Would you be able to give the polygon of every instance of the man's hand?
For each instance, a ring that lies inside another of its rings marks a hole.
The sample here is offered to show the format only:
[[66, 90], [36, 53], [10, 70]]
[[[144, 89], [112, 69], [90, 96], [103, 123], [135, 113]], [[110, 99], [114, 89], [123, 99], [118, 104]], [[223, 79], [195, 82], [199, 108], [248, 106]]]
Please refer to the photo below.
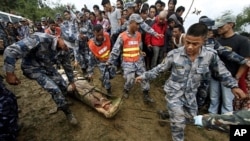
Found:
[[109, 62], [104, 63], [108, 66], [113, 65]]
[[162, 34], [158, 34], [158, 32], [155, 36], [157, 39], [162, 38], [165, 36]]
[[75, 91], [76, 90], [76, 86], [74, 82], [71, 82], [70, 84], [72, 88], [72, 91]]
[[135, 83], [141, 83], [142, 81], [142, 80], [141, 76], [139, 76], [135, 78]]
[[232, 92], [237, 99], [242, 99], [246, 98], [246, 95], [240, 88], [236, 87], [231, 89], [232, 91]]
[[85, 34], [80, 34], [79, 37], [80, 38], [83, 40], [88, 36], [83, 35]]
[[14, 73], [15, 72], [7, 72], [6, 75], [6, 80], [8, 84], [13, 85], [17, 85], [21, 83], [21, 82], [16, 76]]

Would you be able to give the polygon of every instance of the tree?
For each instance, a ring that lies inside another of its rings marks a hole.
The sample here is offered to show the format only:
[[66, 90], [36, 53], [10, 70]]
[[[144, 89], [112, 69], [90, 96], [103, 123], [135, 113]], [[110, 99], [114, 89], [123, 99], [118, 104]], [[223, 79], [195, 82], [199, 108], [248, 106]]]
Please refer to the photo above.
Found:
[[250, 26], [250, 4], [247, 8], [246, 6], [241, 13], [237, 15], [236, 26], [236, 30], [239, 31], [245, 31], [245, 27]]

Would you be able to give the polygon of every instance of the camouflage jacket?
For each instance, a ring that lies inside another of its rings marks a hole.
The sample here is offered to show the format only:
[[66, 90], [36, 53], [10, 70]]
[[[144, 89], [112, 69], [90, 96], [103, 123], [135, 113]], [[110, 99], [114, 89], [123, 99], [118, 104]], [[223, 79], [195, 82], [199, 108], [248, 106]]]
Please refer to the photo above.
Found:
[[54, 65], [60, 63], [63, 67], [68, 77], [70, 82], [74, 82], [73, 69], [70, 63], [70, 61], [69, 52], [67, 51], [57, 50], [56, 45], [57, 47], [57, 38], [54, 36], [48, 35], [50, 34], [36, 32], [34, 34], [7, 47], [4, 53], [4, 70], [7, 72], [14, 72], [16, 60], [22, 58], [22, 69], [33, 67], [39, 67], [41, 71], [42, 70], [46, 70], [46, 73], [50, 73], [52, 74], [56, 71], [57, 71]]
[[223, 57], [229, 59], [227, 60], [233, 61], [239, 64], [244, 64], [248, 61], [245, 58], [230, 50], [221, 45], [220, 44], [220, 43], [213, 38], [210, 38], [206, 41], [205, 46], [206, 47], [207, 47], [215, 49], [220, 57], [223, 56]]
[[[149, 25], [144, 22], [140, 23], [140, 28], [150, 34], [154, 36], [158, 35], [157, 34], [154, 30], [155, 29], [152, 29]], [[129, 25], [129, 21], [126, 21], [120, 28], [116, 30], [113, 34], [118, 34], [126, 30]]]
[[196, 97], [195, 95], [202, 79], [210, 72], [217, 74], [219, 80], [226, 86], [231, 88], [238, 86], [237, 81], [232, 77], [230, 72], [226, 68], [222, 62], [219, 58], [216, 52], [212, 49], [202, 47], [201, 51], [197, 58], [192, 63], [185, 51], [184, 47], [180, 47], [169, 52], [167, 56], [163, 61], [163, 62], [151, 70], [144, 73], [141, 77], [148, 80], [154, 79], [162, 72], [166, 70], [171, 70], [171, 74], [169, 78], [164, 85], [164, 89], [168, 96], [172, 98], [176, 98], [180, 97], [184, 95], [188, 99], [188, 103], [191, 103], [195, 101]]
[[71, 19], [69, 20], [64, 20], [63, 23], [60, 24], [61, 31], [61, 35], [65, 40], [70, 42], [73, 43], [77, 40], [79, 40], [79, 32], [78, 25], [76, 17], [72, 14], [72, 11], [71, 13]]

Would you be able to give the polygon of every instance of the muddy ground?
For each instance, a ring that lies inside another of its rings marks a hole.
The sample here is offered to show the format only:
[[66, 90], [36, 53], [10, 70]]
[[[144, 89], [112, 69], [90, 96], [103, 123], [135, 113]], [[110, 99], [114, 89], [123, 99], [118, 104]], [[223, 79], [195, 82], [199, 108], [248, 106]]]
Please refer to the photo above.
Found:
[[[140, 87], [140, 85], [136, 84], [130, 93], [130, 97], [123, 102], [121, 109], [113, 119], [106, 119], [103, 115], [96, 112], [96, 111], [79, 101], [72, 99], [73, 103], [70, 107], [75, 114], [79, 122], [79, 125], [75, 127], [70, 125], [67, 121], [63, 113], [59, 112], [55, 114], [49, 114], [49, 110], [56, 106], [52, 100], [50, 95], [44, 90], [34, 81], [25, 78], [22, 74], [19, 63], [16, 68], [16, 75], [21, 79], [21, 84], [17, 86], [13, 86], [7, 85], [8, 88], [21, 98], [17, 100], [20, 111], [19, 116], [20, 122], [23, 126], [20, 131], [18, 138], [18, 141], [172, 141], [171, 136], [169, 122], [164, 126], [160, 126], [158, 122], [159, 117], [156, 112], [159, 110], [165, 110], [166, 101], [165, 103], [162, 87], [163, 81], [160, 79], [151, 82], [151, 89], [150, 94], [155, 99], [156, 103], [152, 105], [145, 104], [142, 99], [142, 93]], [[190, 125], [187, 125], [185, 132], [185, 141], [228, 141], [229, 137], [228, 134], [217, 131], [209, 131], [205, 129]], [[112, 81], [112, 91], [115, 96], [122, 96], [123, 85], [124, 81], [122, 75], [117, 75]], [[93, 84], [102, 89], [99, 77], [97, 69], [96, 71]], [[2, 59], [2, 55], [0, 55], [0, 68], [2, 68], [3, 61]], [[1, 74], [3, 74], [2, 69], [1, 70]], [[163, 78], [164, 74], [160, 77]]]

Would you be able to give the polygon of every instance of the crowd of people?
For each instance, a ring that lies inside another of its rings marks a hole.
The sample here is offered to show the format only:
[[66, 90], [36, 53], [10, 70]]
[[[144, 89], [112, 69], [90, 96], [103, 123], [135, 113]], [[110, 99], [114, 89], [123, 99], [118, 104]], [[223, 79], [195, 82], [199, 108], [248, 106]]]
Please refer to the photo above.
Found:
[[[77, 120], [69, 108], [67, 98], [67, 85], [58, 72], [56, 66], [62, 66], [65, 70], [72, 89], [76, 89], [74, 82], [73, 67], [80, 67], [82, 71], [82, 75], [90, 81], [92, 80], [95, 66], [98, 66], [101, 73], [100, 80], [107, 91], [107, 95], [112, 96], [112, 84], [110, 80], [116, 76], [116, 74], [122, 73], [125, 80], [123, 91], [123, 98], [128, 99], [135, 82], [140, 82], [141, 84], [144, 102], [149, 103], [157, 102], [149, 95], [150, 86], [149, 80], [155, 79], [161, 72], [170, 71], [170, 76], [164, 85], [164, 90], [166, 94], [167, 108], [170, 117], [172, 137], [173, 141], [183, 141], [184, 137], [185, 119], [194, 117], [199, 121], [197, 125], [202, 125], [201, 116], [197, 116], [198, 109], [202, 108], [205, 104], [209, 104], [208, 113], [213, 114], [223, 114], [244, 108], [250, 108], [250, 106], [242, 107], [243, 104], [236, 108], [233, 105], [233, 101], [240, 103], [242, 98], [248, 97], [248, 89], [246, 81], [246, 77], [250, 66], [250, 42], [247, 38], [235, 33], [234, 29], [236, 22], [236, 17], [228, 13], [223, 15], [216, 21], [206, 16], [200, 17], [199, 21], [194, 21], [194, 24], [186, 31], [183, 25], [185, 21], [182, 17], [185, 7], [181, 6], [176, 8], [177, 0], [169, 0], [167, 4], [161, 0], [157, 0], [154, 5], [150, 5], [139, 0], [132, 2], [125, 3], [121, 0], [117, 0], [116, 5], [111, 5], [110, 0], [103, 0], [99, 3], [103, 6], [104, 11], [101, 11], [98, 5], [94, 5], [92, 10], [85, 8], [74, 12], [69, 5], [61, 14], [57, 14], [54, 19], [41, 18], [41, 22], [35, 23], [36, 27], [33, 34], [30, 30], [27, 20], [22, 19], [18, 25], [8, 22], [6, 28], [0, 22], [0, 38], [2, 38], [6, 47], [4, 54], [4, 69], [6, 73], [6, 80], [9, 84], [17, 85], [21, 82], [14, 73], [16, 60], [22, 58], [22, 64], [21, 66], [23, 73], [27, 78], [36, 80], [41, 86], [51, 94], [53, 99], [57, 105], [58, 109], [63, 111], [71, 124], [77, 124]], [[70, 65], [73, 60], [74, 66]]]

